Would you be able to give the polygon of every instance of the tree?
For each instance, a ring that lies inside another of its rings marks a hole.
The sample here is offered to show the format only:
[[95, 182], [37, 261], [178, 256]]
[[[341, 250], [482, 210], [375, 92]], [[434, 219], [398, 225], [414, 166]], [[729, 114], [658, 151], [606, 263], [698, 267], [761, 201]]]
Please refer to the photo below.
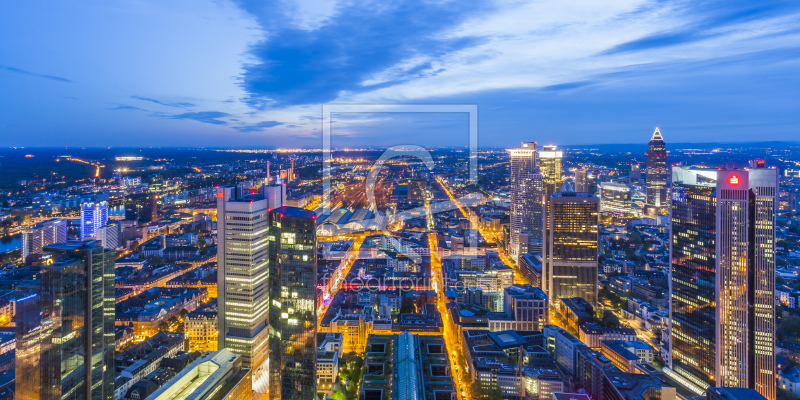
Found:
[[782, 319], [782, 320], [778, 328], [778, 331], [787, 335], [791, 336], [796, 339], [799, 334], [800, 336], [800, 317], [796, 316], [790, 316]]
[[169, 326], [166, 321], [162, 322], [158, 325], [158, 330], [161, 331], [167, 331], [169, 327]]
[[416, 308], [414, 304], [413, 303], [410, 303], [403, 305], [400, 310], [400, 313], [416, 313]]
[[339, 389], [332, 393], [330, 397], [335, 400], [347, 400], [347, 399], [341, 389]]
[[784, 278], [779, 276], [777, 277], [776, 278], [776, 284], [782, 285], [786, 284], [786, 282]]
[[621, 325], [619, 319], [611, 310], [607, 310], [603, 312], [602, 322], [605, 327], [612, 328], [617, 328]]
[[149, 260], [150, 264], [157, 266], [159, 266], [165, 264], [165, 262], [163, 258], [161, 256], [157, 255], [152, 255]]

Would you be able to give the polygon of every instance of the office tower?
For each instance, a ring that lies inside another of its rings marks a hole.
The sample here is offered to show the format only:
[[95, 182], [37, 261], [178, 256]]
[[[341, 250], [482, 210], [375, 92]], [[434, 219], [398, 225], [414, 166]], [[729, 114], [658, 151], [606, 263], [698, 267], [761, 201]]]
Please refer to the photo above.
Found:
[[52, 219], [35, 224], [32, 228], [24, 230], [22, 234], [22, 257], [23, 262], [27, 256], [33, 254], [41, 254], [44, 246], [56, 243], [62, 243], [67, 241], [67, 221], [59, 219]]
[[605, 211], [621, 213], [632, 213], [631, 189], [629, 185], [610, 182], [603, 182], [600, 184], [601, 204], [601, 210]]
[[118, 222], [116, 223], [112, 222], [102, 226], [97, 229], [96, 234], [96, 239], [101, 242], [101, 244], [104, 248], [113, 250], [119, 248], [121, 245], [121, 226]]
[[550, 145], [548, 146], [544, 146], [538, 155], [539, 159], [539, 172], [544, 176], [545, 184], [545, 195], [561, 192], [562, 164], [563, 151], [557, 150], [556, 146]]
[[317, 324], [316, 279], [317, 275], [316, 250], [316, 217], [315, 212], [299, 208], [283, 206], [269, 212], [269, 348], [269, 391], [271, 399], [316, 399], [316, 336]]
[[636, 163], [637, 164], [631, 164], [631, 170], [629, 173], [629, 184], [635, 186], [639, 185], [642, 176], [640, 164]]
[[576, 193], [564, 192], [554, 194], [548, 198], [547, 209], [547, 226], [545, 256], [546, 265], [545, 290], [552, 303], [558, 304], [562, 298], [581, 297], [591, 304], [597, 304], [598, 279], [598, 219], [599, 203], [598, 198], [586, 193]]
[[776, 168], [757, 168], [746, 170], [719, 170], [672, 167], [671, 285], [671, 368], [704, 389], [709, 386], [753, 388], [769, 399], [775, 399], [774, 309], [775, 241], [775, 222], [778, 199], [778, 177]]
[[108, 203], [104, 201], [100, 202], [92, 202], [81, 204], [81, 217], [80, 236], [81, 240], [84, 240], [96, 237], [97, 229], [106, 224], [108, 220]]
[[162, 193], [164, 186], [164, 178], [158, 174], [154, 174], [149, 177], [148, 191], [151, 193]]
[[574, 179], [575, 183], [575, 192], [588, 192], [588, 186], [587, 177], [588, 171], [583, 169], [575, 170], [575, 175]]
[[134, 194], [125, 197], [125, 219], [137, 221], [145, 223], [158, 219], [158, 195], [154, 194]]
[[646, 156], [646, 210], [648, 214], [664, 214], [668, 211], [667, 194], [667, 181], [669, 172], [667, 165], [667, 153], [665, 143], [659, 129], [656, 128], [648, 145], [648, 150]]
[[114, 252], [105, 250], [94, 239], [77, 243], [63, 243], [46, 246], [43, 250], [44, 263], [40, 268], [39, 291], [28, 291], [19, 303], [21, 316], [17, 326], [17, 368], [16, 398], [28, 400], [53, 400], [66, 399], [109, 400], [114, 399], [114, 357], [115, 345], [114, 326], [115, 322], [114, 261]]
[[596, 194], [598, 189], [597, 176], [591, 172], [585, 169], [575, 170], [575, 184], [574, 191], [579, 193], [583, 193]]
[[269, 186], [249, 187], [249, 182], [232, 187], [220, 188], [217, 195], [218, 269], [218, 293], [219, 349], [228, 349], [242, 356], [243, 367], [253, 370], [253, 390], [264, 394], [267, 389], [267, 366], [268, 314], [268, 214], [272, 201], [268, 195]]
[[535, 141], [528, 143], [522, 143], [520, 148], [508, 149], [511, 159], [511, 171], [510, 175], [511, 199], [510, 235], [508, 245], [509, 253], [516, 262], [522, 253], [521, 249], [528, 249], [528, 243], [521, 243], [521, 234], [527, 234], [529, 242], [541, 243], [543, 232], [543, 206], [544, 176], [536, 172], [537, 166], [537, 154]]

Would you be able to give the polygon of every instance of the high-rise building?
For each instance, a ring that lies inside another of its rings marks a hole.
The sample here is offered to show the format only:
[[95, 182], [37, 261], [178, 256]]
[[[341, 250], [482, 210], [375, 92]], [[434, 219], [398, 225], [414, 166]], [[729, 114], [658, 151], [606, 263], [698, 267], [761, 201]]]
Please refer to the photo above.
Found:
[[562, 178], [562, 165], [563, 151], [557, 150], [557, 146], [549, 145], [544, 147], [538, 152], [539, 164], [539, 171], [544, 177], [545, 191], [545, 195], [561, 192]]
[[316, 241], [316, 213], [299, 208], [283, 206], [269, 212], [269, 348], [269, 390], [271, 399], [316, 399], [316, 349], [317, 311], [316, 280], [317, 276]]
[[41, 254], [44, 246], [56, 243], [62, 243], [67, 241], [67, 221], [60, 219], [51, 219], [37, 224], [32, 228], [24, 230], [22, 234], [22, 257], [23, 262], [27, 256], [33, 254]]
[[98, 228], [96, 232], [96, 239], [100, 241], [102, 246], [107, 249], [116, 249], [120, 247], [122, 239], [121, 225], [117, 221], [116, 223], [112, 222]]
[[593, 173], [585, 169], [575, 170], [575, 192], [582, 193], [596, 194], [598, 189], [597, 176]]
[[671, 335], [671, 369], [704, 389], [709, 386], [753, 388], [769, 399], [775, 399], [775, 318], [774, 311], [775, 243], [775, 223], [778, 200], [778, 172], [771, 168], [755, 168], [747, 170], [719, 170], [672, 167], [671, 233], [671, 303], [670, 307]]
[[636, 163], [632, 164], [631, 165], [631, 169], [629, 173], [629, 184], [634, 186], [638, 186], [640, 182], [642, 175], [641, 168], [640, 164]]
[[218, 269], [218, 295], [219, 349], [228, 349], [242, 356], [243, 367], [253, 370], [253, 390], [266, 394], [268, 378], [266, 371], [268, 328], [268, 272], [268, 213], [270, 209], [280, 207], [282, 199], [273, 197], [275, 191], [272, 186], [251, 187], [247, 183], [235, 186], [220, 188], [217, 195]]
[[26, 293], [19, 303], [20, 311], [25, 313], [17, 323], [16, 399], [56, 400], [63, 399], [110, 400], [114, 398], [114, 358], [115, 344], [114, 327], [115, 321], [114, 252], [103, 249], [96, 241], [88, 240], [83, 242], [52, 244], [43, 249], [43, 264], [40, 269], [39, 290]]
[[659, 129], [656, 128], [648, 145], [648, 150], [646, 156], [646, 210], [648, 214], [664, 214], [668, 211], [667, 182], [669, 175], [669, 171], [667, 165], [667, 153], [665, 143]]
[[605, 211], [621, 213], [632, 213], [631, 189], [627, 184], [623, 184], [610, 182], [602, 182], [600, 185], [600, 190], [601, 210]]
[[[511, 194], [511, 205], [510, 232], [508, 246], [509, 253], [514, 260], [518, 260], [519, 256], [528, 251], [520, 249], [529, 249], [529, 243], [541, 243], [543, 238], [543, 231], [544, 211], [543, 207], [544, 181], [543, 175], [536, 172], [537, 168], [536, 142], [522, 143], [520, 148], [508, 149], [511, 159], [511, 172], [510, 176]], [[522, 243], [521, 238], [527, 237], [528, 243]]]
[[562, 298], [581, 297], [591, 304], [597, 304], [598, 280], [598, 229], [599, 203], [598, 198], [586, 193], [561, 192], [548, 197], [546, 231], [544, 288], [552, 303], [559, 303]]
[[125, 197], [125, 219], [143, 222], [150, 222], [158, 219], [158, 194], [133, 194]]
[[80, 236], [81, 240], [95, 238], [97, 233], [97, 229], [106, 224], [108, 220], [108, 203], [104, 201], [100, 202], [92, 202], [81, 204], [81, 217]]

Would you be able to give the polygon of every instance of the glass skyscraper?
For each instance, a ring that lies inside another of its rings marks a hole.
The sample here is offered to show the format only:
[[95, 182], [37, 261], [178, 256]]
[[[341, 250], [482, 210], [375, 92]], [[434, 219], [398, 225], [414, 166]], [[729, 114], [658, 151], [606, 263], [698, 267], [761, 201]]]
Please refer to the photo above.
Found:
[[45, 246], [38, 290], [21, 290], [18, 306], [16, 377], [16, 399], [63, 399], [110, 400], [114, 398], [115, 302], [114, 279], [114, 252], [103, 249], [96, 241], [90, 240], [77, 243], [64, 243]]
[[317, 328], [316, 279], [317, 268], [316, 257], [316, 216], [314, 212], [299, 208], [282, 206], [269, 212], [269, 298], [269, 369], [270, 375], [269, 390], [271, 399], [316, 399], [316, 332]]
[[563, 151], [557, 150], [557, 146], [549, 145], [548, 146], [544, 146], [538, 155], [539, 159], [539, 171], [544, 177], [545, 191], [545, 195], [561, 192], [562, 180], [562, 165]]
[[648, 145], [648, 150], [646, 154], [646, 211], [651, 214], [663, 214], [667, 212], [667, 180], [669, 176], [669, 172], [667, 164], [667, 153], [665, 143], [659, 129], [656, 128]]
[[776, 168], [757, 168], [746, 170], [717, 170], [674, 167], [672, 174], [672, 224], [670, 289], [671, 295], [671, 369], [701, 387], [718, 386], [753, 388], [769, 399], [775, 399], [775, 340], [774, 289], [775, 261], [775, 222], [778, 199], [778, 176]]
[[100, 202], [92, 202], [81, 204], [81, 217], [80, 236], [81, 240], [95, 238], [97, 233], [97, 229], [107, 224], [108, 218], [108, 203], [104, 201]]
[[547, 204], [547, 224], [544, 280], [545, 278], [545, 290], [553, 303], [559, 302], [561, 298], [581, 297], [591, 304], [597, 304], [598, 280], [598, 223], [599, 199], [587, 193], [562, 192], [549, 196]]
[[[508, 247], [510, 256], [515, 260], [528, 251], [530, 243], [539, 243], [540, 248], [543, 239], [543, 233], [544, 211], [543, 206], [544, 184], [544, 178], [542, 174], [537, 173], [537, 154], [535, 142], [523, 143], [520, 148], [508, 149], [511, 159], [510, 183], [511, 187], [511, 206], [510, 231]], [[522, 243], [521, 237], [527, 238], [526, 242]], [[541, 252], [541, 248], [533, 250]]]

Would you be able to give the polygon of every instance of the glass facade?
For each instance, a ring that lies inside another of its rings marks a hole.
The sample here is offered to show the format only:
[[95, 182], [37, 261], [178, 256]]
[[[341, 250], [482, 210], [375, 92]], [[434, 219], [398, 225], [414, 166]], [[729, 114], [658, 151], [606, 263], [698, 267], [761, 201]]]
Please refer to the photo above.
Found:
[[711, 186], [684, 184], [680, 182], [674, 182], [671, 206], [672, 214], [671, 271], [672, 368], [702, 386], [709, 386], [715, 383], [715, 354], [716, 304], [715, 298], [716, 278], [716, 256], [715, 252], [716, 240], [716, 205], [715, 188]]
[[659, 213], [667, 211], [667, 181], [669, 176], [669, 172], [667, 164], [667, 153], [665, 143], [658, 128], [656, 128], [648, 145], [648, 150], [646, 156], [646, 203], [649, 209], [655, 212]]
[[548, 202], [548, 228], [546, 252], [548, 288], [551, 301], [558, 302], [562, 298], [581, 297], [591, 304], [597, 304], [598, 272], [598, 214], [599, 202], [597, 197], [584, 193], [573, 193], [565, 192], [552, 195]]
[[671, 278], [671, 329], [672, 369], [702, 387], [715, 386], [753, 388], [770, 400], [775, 398], [775, 347], [774, 284], [775, 268], [774, 247], [778, 184], [777, 169], [757, 168], [749, 170], [695, 170], [676, 166], [673, 170], [672, 202]]
[[539, 152], [539, 171], [544, 177], [545, 195], [551, 195], [555, 193], [561, 192], [562, 186], [562, 162], [563, 152], [558, 150], [556, 146], [543, 146], [542, 151]]
[[97, 229], [107, 224], [108, 218], [108, 203], [104, 201], [96, 203], [91, 202], [82, 204], [81, 209], [81, 219], [80, 234], [81, 240], [95, 238]]
[[543, 217], [542, 192], [544, 183], [542, 175], [536, 173], [537, 166], [536, 155], [536, 143], [522, 143], [521, 147], [516, 149], [508, 149], [511, 159], [510, 183], [511, 187], [511, 201], [510, 234], [508, 246], [511, 257], [518, 261], [521, 247], [527, 248], [527, 243], [521, 244], [520, 234], [528, 232], [529, 239], [542, 239], [542, 225]]
[[314, 212], [292, 207], [283, 206], [269, 213], [269, 348], [270, 399], [316, 399], [316, 333], [317, 327], [316, 306], [316, 221]]
[[[25, 373], [39, 372], [38, 382], [26, 382], [21, 388], [20, 398], [41, 399], [78, 399], [109, 400], [114, 398], [114, 323], [115, 319], [114, 268], [114, 252], [105, 250], [95, 241], [85, 241], [80, 243], [56, 244], [44, 248], [44, 264], [41, 269], [39, 294], [30, 298], [23, 306], [28, 311], [39, 310], [23, 318], [22, 326], [18, 331], [24, 342], [20, 345], [27, 353], [17, 364], [18, 372]], [[36, 391], [31, 390], [28, 383], [38, 384], [39, 396], [29, 396]], [[38, 346], [38, 361], [33, 354]]]

